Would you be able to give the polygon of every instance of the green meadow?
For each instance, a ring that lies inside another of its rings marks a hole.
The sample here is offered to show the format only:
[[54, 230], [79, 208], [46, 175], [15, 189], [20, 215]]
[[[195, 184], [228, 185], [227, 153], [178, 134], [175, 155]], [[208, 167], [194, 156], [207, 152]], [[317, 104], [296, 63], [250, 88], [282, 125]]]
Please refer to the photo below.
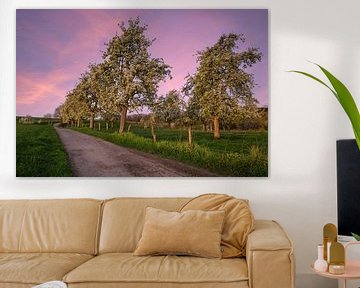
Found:
[[52, 124], [48, 124], [48, 122], [43, 121], [35, 124], [16, 124], [16, 177], [62, 177], [72, 176], [72, 173], [67, 155], [59, 138]]

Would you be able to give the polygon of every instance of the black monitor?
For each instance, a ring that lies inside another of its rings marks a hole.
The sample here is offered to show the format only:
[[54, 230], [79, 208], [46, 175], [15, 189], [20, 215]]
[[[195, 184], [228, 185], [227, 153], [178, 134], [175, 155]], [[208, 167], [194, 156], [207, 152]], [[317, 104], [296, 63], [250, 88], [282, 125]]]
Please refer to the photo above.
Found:
[[337, 140], [337, 194], [338, 226], [338, 234], [344, 236], [351, 236], [351, 231], [360, 235], [360, 152], [355, 140]]

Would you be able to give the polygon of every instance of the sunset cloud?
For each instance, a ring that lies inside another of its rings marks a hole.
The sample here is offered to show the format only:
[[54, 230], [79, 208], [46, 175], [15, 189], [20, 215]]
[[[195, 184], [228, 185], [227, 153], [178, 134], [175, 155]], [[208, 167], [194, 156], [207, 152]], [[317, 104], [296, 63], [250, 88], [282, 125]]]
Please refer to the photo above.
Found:
[[161, 57], [171, 66], [173, 79], [161, 84], [158, 94], [163, 94], [172, 89], [179, 89], [184, 83], [184, 77], [189, 73], [193, 73], [196, 68], [196, 51], [203, 49], [214, 44], [221, 34], [232, 32], [245, 34], [248, 40], [243, 48], [251, 46], [260, 48], [264, 55], [263, 61], [252, 68], [257, 86], [254, 90], [255, 95], [259, 100], [261, 105], [268, 105], [268, 62], [267, 15], [266, 10], [60, 10], [36, 10], [22, 9], [17, 11], [17, 55], [17, 115], [29, 114], [35, 116], [40, 116], [46, 113], [52, 113], [57, 106], [65, 100], [66, 92], [72, 89], [79, 77], [86, 69], [90, 62], [100, 62], [105, 48], [104, 44], [119, 30], [117, 24], [122, 21], [139, 16], [142, 22], [148, 24], [147, 37], [157, 39], [151, 48], [152, 57]]
[[67, 83], [72, 80], [71, 75], [67, 75], [60, 71], [53, 71], [52, 73], [46, 74], [35, 72], [37, 73], [27, 73], [25, 72], [17, 74], [16, 84], [17, 88], [17, 115], [23, 115], [27, 114], [36, 115], [42, 115], [46, 113], [46, 111], [52, 112], [62, 101], [67, 90]]

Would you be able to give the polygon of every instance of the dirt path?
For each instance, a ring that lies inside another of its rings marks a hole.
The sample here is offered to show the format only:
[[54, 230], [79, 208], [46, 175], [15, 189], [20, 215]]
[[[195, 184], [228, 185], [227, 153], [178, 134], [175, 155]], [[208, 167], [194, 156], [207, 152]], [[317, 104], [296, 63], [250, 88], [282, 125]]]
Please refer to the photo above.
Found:
[[55, 127], [58, 134], [69, 156], [74, 176], [91, 177], [118, 177], [122, 176], [127, 177], [135, 176], [142, 177], [181, 177], [198, 176], [206, 177], [219, 176], [203, 169], [194, 167], [171, 160], [161, 158], [157, 156], [132, 149], [122, 147], [92, 136], [71, 130]]

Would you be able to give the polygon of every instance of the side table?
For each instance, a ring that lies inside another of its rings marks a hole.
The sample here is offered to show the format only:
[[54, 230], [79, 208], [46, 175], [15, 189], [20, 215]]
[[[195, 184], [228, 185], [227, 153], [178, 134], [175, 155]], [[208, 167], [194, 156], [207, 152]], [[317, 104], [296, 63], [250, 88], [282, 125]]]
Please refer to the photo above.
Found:
[[348, 260], [347, 257], [347, 248], [352, 245], [360, 245], [360, 242], [349, 242], [344, 245], [345, 249], [345, 272], [346, 273], [337, 275], [327, 272], [322, 272], [315, 270], [313, 264], [311, 266], [312, 270], [317, 274], [323, 277], [338, 279], [339, 281], [343, 280], [343, 288], [347, 288], [347, 281], [350, 280], [360, 279], [360, 260]]

